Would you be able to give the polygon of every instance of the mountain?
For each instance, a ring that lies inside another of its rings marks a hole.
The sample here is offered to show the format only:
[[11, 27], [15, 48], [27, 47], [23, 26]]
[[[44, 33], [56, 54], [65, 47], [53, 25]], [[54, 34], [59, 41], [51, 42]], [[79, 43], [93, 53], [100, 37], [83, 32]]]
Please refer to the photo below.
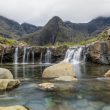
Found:
[[[69, 42], [73, 41], [74, 37], [75, 36], [79, 35], [81, 36], [80, 38], [81, 40], [83, 36], [82, 35], [81, 37], [82, 33], [78, 31], [73, 29], [69, 26], [64, 23], [62, 19], [56, 16], [51, 19], [49, 21], [42, 29], [38, 31], [28, 35], [23, 38], [22, 40], [30, 42], [34, 42], [32, 43], [40, 45], [49, 44], [55, 44], [57, 42]], [[77, 40], [79, 37], [76, 37]]]
[[96, 18], [91, 21], [87, 23], [73, 23], [69, 21], [65, 22], [60, 18], [56, 16], [49, 20], [49, 21], [43, 28], [36, 32], [29, 34], [26, 36], [22, 38], [22, 40], [34, 43], [35, 44], [39, 45], [52, 44], [66, 42], [79, 42], [83, 40], [85, 40], [91, 37], [95, 37], [106, 28], [110, 26], [110, 17], [100, 17]]
[[27, 24], [29, 23], [24, 23], [20, 25], [19, 23], [13, 20], [11, 20], [2, 16], [0, 16], [0, 35], [7, 38], [12, 38], [16, 39], [20, 38], [26, 34], [32, 33], [40, 29], [42, 27], [37, 27], [33, 25]]
[[36, 27], [35, 25], [27, 24], [29, 23], [24, 23], [22, 24], [21, 25], [22, 29], [24, 30], [26, 34], [28, 34], [32, 33], [41, 29], [43, 27], [38, 26], [40, 27]]
[[85, 40], [92, 37], [95, 37], [100, 33], [106, 28], [110, 27], [110, 17], [99, 17], [94, 19], [87, 23], [73, 23], [69, 21], [64, 22], [60, 17], [56, 16], [50, 19], [46, 25], [42, 27], [38, 26], [36, 26], [26, 23], [21, 24], [21, 25], [17, 22], [9, 19], [2, 16], [0, 16], [0, 35], [1, 35], [7, 38], [13, 38], [18, 40], [22, 40], [28, 42], [32, 44], [40, 45], [51, 44], [69, 42], [79, 42], [83, 40]]

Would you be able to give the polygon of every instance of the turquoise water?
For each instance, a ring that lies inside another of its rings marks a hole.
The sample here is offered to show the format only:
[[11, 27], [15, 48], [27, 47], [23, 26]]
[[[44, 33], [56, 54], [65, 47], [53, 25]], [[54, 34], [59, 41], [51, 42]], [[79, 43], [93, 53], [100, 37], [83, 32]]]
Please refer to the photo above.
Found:
[[[50, 92], [42, 91], [36, 88], [36, 84], [38, 84], [43, 82], [45, 81], [41, 78], [42, 72], [44, 69], [46, 67], [38, 64], [34, 65], [30, 64], [26, 65], [20, 65], [6, 64], [0, 66], [9, 69], [13, 74], [15, 78], [19, 78], [21, 81], [21, 85], [17, 88], [11, 91], [6, 92], [1, 92], [0, 95], [0, 106], [17, 105], [24, 105], [28, 107], [32, 110], [110, 110], [110, 80], [103, 77], [104, 73], [109, 69], [110, 69], [110, 66], [99, 65], [93, 64], [87, 63], [89, 64], [80, 64], [74, 65], [75, 70], [77, 74], [79, 81], [76, 83], [74, 85], [72, 90], [64, 91], [59, 91]], [[66, 86], [68, 86], [70, 84], [68, 83], [62, 83]]]

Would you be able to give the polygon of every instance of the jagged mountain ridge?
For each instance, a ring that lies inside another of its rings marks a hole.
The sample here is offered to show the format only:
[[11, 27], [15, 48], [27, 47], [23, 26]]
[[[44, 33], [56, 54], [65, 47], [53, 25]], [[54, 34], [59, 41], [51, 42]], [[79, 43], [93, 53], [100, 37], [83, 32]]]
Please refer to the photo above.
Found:
[[97, 36], [101, 31], [110, 26], [110, 17], [99, 17], [94, 19], [87, 23], [73, 23], [69, 21], [65, 22], [60, 18], [57, 16], [56, 16], [49, 20], [47, 24], [43, 27], [36, 26], [26, 23], [20, 24], [14, 21], [9, 19], [2, 16], [0, 16], [0, 35], [4, 36], [5, 37], [17, 39], [32, 43], [33, 44], [40, 45], [51, 44], [55, 44], [56, 42], [60, 43], [65, 42], [79, 42], [88, 38]]
[[53, 44], [57, 42], [81, 42], [79, 41], [84, 40], [88, 38], [97, 36], [100, 32], [109, 26], [110, 26], [110, 17], [100, 17], [96, 18], [91, 21], [87, 23], [76, 23], [68, 22], [70, 21], [65, 22], [60, 18], [56, 16], [54, 17], [50, 20], [49, 21], [42, 29], [27, 36], [23, 38], [25, 41], [32, 42], [36, 44], [41, 45], [49, 44], [49, 43]]

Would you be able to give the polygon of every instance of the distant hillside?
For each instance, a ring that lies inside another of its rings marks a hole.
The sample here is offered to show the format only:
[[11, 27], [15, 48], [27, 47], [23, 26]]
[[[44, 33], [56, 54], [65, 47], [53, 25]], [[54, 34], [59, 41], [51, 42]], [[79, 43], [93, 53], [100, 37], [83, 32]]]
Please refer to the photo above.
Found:
[[40, 29], [40, 27], [36, 27], [36, 26], [25, 23], [21, 24], [21, 25], [17, 22], [9, 19], [2, 16], [0, 16], [0, 35], [5, 37], [8, 38], [14, 38], [15, 39], [20, 38], [26, 34], [28, 34], [36, 31]]
[[47, 24], [43, 27], [36, 26], [26, 23], [20, 24], [14, 21], [9, 19], [2, 16], [0, 16], [0, 35], [4, 36], [3, 37], [16, 39], [19, 40], [31, 43], [31, 44], [40, 45], [52, 44], [68, 42], [79, 42], [83, 40], [86, 40], [90, 38], [95, 37], [105, 29], [108, 27], [110, 27], [110, 17], [100, 17], [96, 18], [91, 21], [87, 23], [73, 23], [69, 21], [64, 22], [62, 19], [57, 16], [56, 16], [49, 20]]

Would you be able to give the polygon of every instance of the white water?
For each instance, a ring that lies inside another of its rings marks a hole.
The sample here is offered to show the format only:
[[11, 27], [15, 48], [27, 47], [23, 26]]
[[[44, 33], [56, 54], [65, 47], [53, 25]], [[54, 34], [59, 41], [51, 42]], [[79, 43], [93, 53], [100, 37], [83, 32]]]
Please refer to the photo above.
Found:
[[52, 54], [50, 49], [47, 49], [47, 51], [45, 55], [45, 63], [47, 64], [51, 63], [51, 54]]
[[[23, 60], [22, 60], [22, 64], [27, 64], [31, 62], [33, 64], [35, 63], [35, 59], [34, 59], [35, 55], [34, 54], [35, 54], [34, 51], [33, 52], [31, 47], [24, 47], [24, 52], [23, 52]], [[30, 58], [30, 55], [31, 55], [31, 58]], [[32, 59], [30, 60], [30, 59]]]
[[26, 62], [26, 47], [24, 47], [24, 51], [23, 58], [23, 64], [27, 63]]
[[32, 51], [32, 64], [36, 63], [35, 62], [34, 59], [35, 55], [34, 51]]
[[66, 53], [64, 61], [76, 64], [76, 63], [85, 62], [86, 57], [85, 52], [85, 47], [78, 47], [74, 48], [69, 48]]
[[19, 47], [15, 48], [14, 59], [14, 64], [18, 64], [18, 48]]

